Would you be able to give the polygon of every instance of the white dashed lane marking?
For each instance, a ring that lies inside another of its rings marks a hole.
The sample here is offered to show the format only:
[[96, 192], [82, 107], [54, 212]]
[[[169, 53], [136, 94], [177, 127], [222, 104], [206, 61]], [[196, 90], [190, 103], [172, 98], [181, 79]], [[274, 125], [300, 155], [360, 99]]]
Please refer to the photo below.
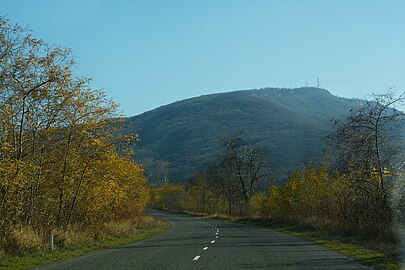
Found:
[[[216, 229], [215, 238], [218, 239], [219, 235], [218, 236], [219, 232], [219, 228], [216, 226], [212, 224], [204, 222], [198, 221], [196, 222], [202, 224], [203, 224], [211, 227]], [[193, 261], [197, 261], [201, 256], [202, 255], [198, 255], [193, 258]], [[203, 251], [206, 251], [208, 248], [208, 246], [205, 246], [203, 249]], [[209, 243], [212, 244], [216, 243], [215, 242], [215, 240], [213, 240]]]

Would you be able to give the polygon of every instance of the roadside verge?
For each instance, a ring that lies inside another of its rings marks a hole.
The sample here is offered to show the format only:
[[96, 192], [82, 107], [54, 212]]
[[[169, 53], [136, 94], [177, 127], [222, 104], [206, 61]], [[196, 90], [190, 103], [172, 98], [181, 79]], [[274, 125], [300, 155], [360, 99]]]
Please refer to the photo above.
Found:
[[22, 269], [29, 269], [38, 266], [51, 263], [62, 260], [109, 248], [117, 247], [146, 239], [163, 232], [170, 228], [170, 223], [166, 221], [155, 219], [152, 221], [145, 225], [138, 226], [129, 233], [116, 236], [108, 236], [101, 240], [94, 240], [76, 245], [69, 246], [65, 248], [57, 249], [53, 251], [43, 249], [28, 253], [25, 253], [18, 256], [8, 256], [0, 257], [0, 270], [13, 269], [13, 270]]

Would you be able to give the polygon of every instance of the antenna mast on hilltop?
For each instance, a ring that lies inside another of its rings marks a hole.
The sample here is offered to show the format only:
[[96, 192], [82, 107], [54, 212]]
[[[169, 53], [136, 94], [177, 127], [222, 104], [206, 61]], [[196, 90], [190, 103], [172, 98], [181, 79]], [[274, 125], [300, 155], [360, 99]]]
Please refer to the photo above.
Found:
[[319, 77], [317, 79], [317, 88], [320, 88], [321, 87]]

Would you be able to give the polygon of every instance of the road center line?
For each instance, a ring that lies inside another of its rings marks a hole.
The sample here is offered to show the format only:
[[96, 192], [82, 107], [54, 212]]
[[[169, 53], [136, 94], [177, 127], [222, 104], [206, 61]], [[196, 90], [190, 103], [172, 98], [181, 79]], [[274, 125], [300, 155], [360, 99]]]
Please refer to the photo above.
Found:
[[201, 256], [195, 256], [193, 260], [195, 261], [199, 259]]
[[215, 243], [215, 240], [213, 240], [210, 242], [211, 244]]
[[207, 250], [208, 248], [209, 247], [204, 247], [203, 250]]

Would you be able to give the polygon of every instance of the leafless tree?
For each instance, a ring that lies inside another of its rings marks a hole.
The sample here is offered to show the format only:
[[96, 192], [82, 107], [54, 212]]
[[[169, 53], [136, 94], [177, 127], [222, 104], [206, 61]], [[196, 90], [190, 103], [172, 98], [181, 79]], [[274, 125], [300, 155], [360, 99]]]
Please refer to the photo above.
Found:
[[269, 177], [269, 171], [266, 166], [266, 162], [264, 156], [264, 150], [258, 146], [246, 144], [243, 135], [240, 134], [235, 136], [224, 136], [220, 142], [223, 149], [223, 153], [211, 170], [214, 174], [215, 183], [224, 195], [228, 203], [229, 214], [232, 214], [232, 208], [235, 203], [243, 201], [244, 205], [247, 205], [251, 197], [256, 193], [257, 193], [262, 182]]
[[243, 135], [239, 135], [232, 137], [226, 136], [222, 139], [221, 143], [225, 151], [224, 159], [228, 162], [234, 174], [234, 178], [238, 181], [241, 189], [242, 195], [246, 203], [250, 200], [251, 196], [257, 192], [261, 182], [270, 175], [270, 170], [266, 166], [266, 162], [264, 158], [264, 150], [258, 146], [252, 145], [246, 145], [244, 141]]
[[390, 221], [389, 199], [393, 182], [391, 180], [396, 170], [396, 165], [397, 157], [403, 149], [402, 134], [405, 121], [404, 113], [394, 107], [400, 104], [404, 104], [405, 97], [404, 94], [397, 96], [392, 92], [379, 95], [373, 94], [374, 99], [361, 105], [357, 108], [350, 111], [346, 119], [335, 121], [337, 131], [328, 137], [331, 146], [337, 156], [336, 163], [340, 171], [345, 172], [352, 181], [356, 194], [361, 194], [363, 204], [373, 209], [372, 215], [374, 219], [382, 219], [386, 221]]

